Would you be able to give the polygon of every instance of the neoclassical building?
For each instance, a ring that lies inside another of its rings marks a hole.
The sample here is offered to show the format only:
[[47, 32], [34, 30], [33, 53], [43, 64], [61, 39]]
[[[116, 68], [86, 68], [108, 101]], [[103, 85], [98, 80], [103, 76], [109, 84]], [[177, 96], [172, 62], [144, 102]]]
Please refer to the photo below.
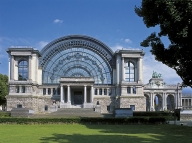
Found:
[[7, 109], [9, 112], [13, 108], [28, 108], [33, 109], [35, 113], [44, 112], [51, 112], [51, 107], [56, 106], [59, 108], [95, 108], [98, 104], [101, 108], [101, 113], [113, 112], [115, 108], [131, 108], [136, 111], [140, 111], [171, 110], [182, 106], [181, 97], [182, 96], [181, 92], [182, 90], [179, 85], [166, 85], [160, 75], [154, 73], [148, 84], [144, 85], [143, 80], [143, 58], [145, 53], [141, 50], [132, 50], [128, 49], [118, 50], [114, 52], [106, 45], [102, 42], [94, 38], [81, 35], [71, 35], [56, 39], [49, 43], [40, 51], [30, 47], [13, 47], [6, 49], [9, 56], [9, 93], [6, 97], [7, 101]]

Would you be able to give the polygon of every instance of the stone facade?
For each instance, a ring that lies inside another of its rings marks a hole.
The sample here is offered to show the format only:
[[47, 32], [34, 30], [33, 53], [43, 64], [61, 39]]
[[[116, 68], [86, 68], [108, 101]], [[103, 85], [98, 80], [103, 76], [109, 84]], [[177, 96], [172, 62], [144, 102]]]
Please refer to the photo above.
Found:
[[[7, 111], [11, 111], [12, 108], [26, 108], [34, 110], [35, 113], [37, 113], [50, 112], [50, 108], [49, 108], [52, 104], [52, 102], [50, 98], [48, 98], [41, 96], [35, 96], [37, 97], [33, 96], [29, 97], [30, 96], [25, 97], [27, 96], [8, 96], [6, 97], [7, 101]], [[46, 107], [47, 105], [47, 109], [45, 109]], [[18, 106], [22, 105], [21, 106], [21, 107]]]
[[34, 110], [35, 113], [52, 112], [59, 108], [92, 108], [99, 106], [98, 110], [102, 113], [113, 113], [116, 108], [131, 108], [136, 111], [154, 110], [155, 106], [154, 103], [155, 95], [158, 95], [161, 106], [159, 106], [159, 110], [166, 109], [166, 98], [170, 95], [173, 104], [180, 107], [181, 89], [176, 85], [172, 86], [166, 85], [161, 78], [161, 75], [154, 74], [148, 85], [143, 85], [143, 58], [145, 53], [141, 50], [124, 49], [113, 52], [109, 47], [100, 41], [91, 37], [79, 35], [71, 35], [59, 38], [49, 43], [40, 51], [30, 47], [16, 47], [8, 48], [7, 52], [9, 56], [9, 93], [6, 97], [7, 101], [7, 111], [11, 111], [14, 108], [28, 108]]

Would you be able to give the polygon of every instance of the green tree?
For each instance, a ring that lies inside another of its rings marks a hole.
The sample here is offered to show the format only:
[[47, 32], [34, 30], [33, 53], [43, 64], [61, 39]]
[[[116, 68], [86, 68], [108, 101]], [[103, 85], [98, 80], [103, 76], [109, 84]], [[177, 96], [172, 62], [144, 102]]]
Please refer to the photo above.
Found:
[[0, 105], [1, 105], [5, 106], [6, 104], [6, 100], [5, 96], [8, 95], [8, 87], [7, 82], [8, 84], [8, 79], [7, 75], [4, 75], [0, 74]]
[[[137, 15], [143, 18], [144, 23], [148, 28], [158, 26], [160, 26], [160, 30], [159, 33], [153, 33], [149, 36], [142, 42], [141, 41], [141, 46], [146, 47], [151, 47], [151, 52], [155, 57], [155, 59], [161, 62], [174, 69], [183, 81], [183, 86], [188, 86], [192, 87], [192, 0], [142, 0], [141, 7], [135, 7], [135, 11]], [[164, 36], [167, 36], [170, 41], [170, 45], [166, 48], [160, 39]]]

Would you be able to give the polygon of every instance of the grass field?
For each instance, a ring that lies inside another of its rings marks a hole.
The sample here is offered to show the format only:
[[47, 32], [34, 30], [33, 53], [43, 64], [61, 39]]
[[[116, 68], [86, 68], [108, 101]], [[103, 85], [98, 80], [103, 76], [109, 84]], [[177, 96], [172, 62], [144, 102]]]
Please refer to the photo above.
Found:
[[18, 125], [14, 124], [10, 125], [4, 124], [6, 125], [0, 125], [0, 143], [148, 143], [192, 143], [192, 127], [181, 126], [171, 125], [91, 125], [69, 124], [54, 124], [32, 125]]

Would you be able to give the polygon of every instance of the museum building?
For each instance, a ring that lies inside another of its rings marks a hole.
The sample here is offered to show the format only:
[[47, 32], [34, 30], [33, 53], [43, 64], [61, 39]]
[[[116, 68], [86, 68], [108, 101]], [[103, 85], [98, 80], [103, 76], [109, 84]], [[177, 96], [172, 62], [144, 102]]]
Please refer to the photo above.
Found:
[[[7, 101], [7, 111], [10, 111], [14, 108], [31, 108], [35, 113], [48, 112], [52, 112], [51, 110], [54, 106], [60, 108], [95, 108], [98, 104], [101, 108], [100, 112], [103, 113], [113, 112], [117, 108], [131, 108], [136, 111], [174, 110], [173, 109], [182, 107], [182, 90], [179, 84], [175, 85], [167, 85], [161, 77], [161, 74], [154, 72], [148, 84], [143, 84], [143, 58], [145, 53], [141, 50], [124, 49], [113, 52], [109, 47], [102, 42], [92, 37], [81, 35], [72, 35], [59, 38], [49, 43], [40, 51], [30, 47], [11, 47], [6, 50], [9, 56], [9, 93], [6, 97]], [[157, 96], [158, 98], [158, 105], [154, 102]]]

